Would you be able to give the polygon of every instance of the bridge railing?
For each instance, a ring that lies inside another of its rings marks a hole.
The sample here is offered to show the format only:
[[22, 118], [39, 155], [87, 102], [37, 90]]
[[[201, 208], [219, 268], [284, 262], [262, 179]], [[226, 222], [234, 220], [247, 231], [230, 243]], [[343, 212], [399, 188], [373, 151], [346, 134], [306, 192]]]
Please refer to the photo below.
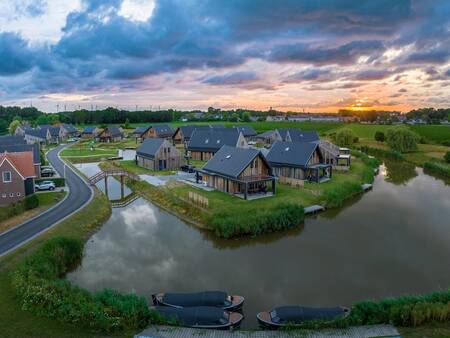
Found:
[[89, 184], [94, 185], [98, 182], [106, 177], [113, 176], [123, 176], [128, 177], [134, 180], [139, 180], [139, 176], [135, 174], [129, 172], [125, 170], [117, 169], [112, 169], [108, 170], [103, 170], [89, 178]]

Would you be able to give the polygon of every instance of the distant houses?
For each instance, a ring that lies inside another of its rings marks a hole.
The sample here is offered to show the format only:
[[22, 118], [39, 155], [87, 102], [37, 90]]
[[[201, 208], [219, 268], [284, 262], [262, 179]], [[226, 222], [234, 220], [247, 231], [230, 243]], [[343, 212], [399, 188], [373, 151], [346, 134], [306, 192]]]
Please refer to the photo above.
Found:
[[252, 141], [257, 134], [253, 127], [246, 125], [243, 125], [239, 126], [233, 126], [233, 128], [234, 128], [241, 132], [246, 140], [248, 141], [246, 142]]
[[267, 160], [272, 167], [275, 176], [304, 180], [320, 183], [330, 179], [332, 175], [332, 165], [324, 163], [323, 155], [318, 144], [309, 142], [292, 142], [276, 141], [266, 156]]
[[169, 125], [165, 124], [156, 124], [158, 125], [153, 125], [148, 131], [148, 132], [145, 136], [145, 138], [161, 138], [171, 140], [174, 133], [174, 131]]
[[73, 125], [69, 124], [61, 124], [59, 128], [59, 138], [62, 140], [79, 136], [79, 132], [78, 131]]
[[115, 127], [107, 127], [97, 134], [96, 139], [99, 142], [109, 143], [112, 142], [117, 142], [123, 139], [124, 137], [123, 130], [122, 132], [121, 128]]
[[272, 174], [272, 169], [264, 157], [259, 150], [247, 148], [240, 148], [224, 145], [215, 154], [196, 174], [196, 181], [214, 189], [246, 199], [254, 197], [263, 197], [275, 194], [275, 178]]
[[56, 126], [46, 125], [42, 125], [37, 127], [38, 130], [42, 130], [45, 131], [47, 135], [46, 136], [47, 143], [54, 144], [58, 144], [60, 141], [61, 140], [60, 135], [60, 127]]
[[85, 127], [81, 133], [81, 138], [86, 139], [92, 138], [96, 138], [97, 136], [101, 131], [99, 128], [95, 127]]
[[222, 125], [213, 124], [215, 125], [187, 125], [178, 127], [175, 131], [172, 137], [173, 143], [176, 144], [182, 144], [187, 145], [188, 141], [189, 142], [192, 135], [195, 130], [205, 130], [218, 129], [222, 129], [226, 128]]
[[0, 205], [5, 206], [18, 201], [22, 199], [26, 196], [34, 193], [34, 179], [36, 176], [33, 160], [33, 154], [31, 151], [11, 153], [6, 151], [1, 153], [0, 154]]
[[200, 130], [196, 129], [192, 134], [189, 142], [187, 145], [187, 150], [190, 155], [191, 159], [205, 161], [211, 159], [216, 152], [223, 146], [225, 145], [233, 147], [244, 148], [248, 147], [248, 144], [241, 132], [235, 129], [229, 128], [219, 128], [221, 129]]
[[42, 129], [29, 129], [25, 131], [24, 140], [29, 144], [35, 144], [44, 145], [51, 142], [49, 142], [49, 137], [48, 130]]
[[132, 137], [136, 139], [136, 141], [142, 142], [146, 137], [149, 133], [149, 131], [151, 128], [151, 126], [146, 126], [148, 127], [139, 127], [135, 128], [131, 134]]
[[136, 151], [136, 164], [141, 167], [152, 170], [175, 170], [179, 169], [182, 163], [181, 155], [179, 151], [172, 143], [165, 139], [159, 138], [146, 138]]

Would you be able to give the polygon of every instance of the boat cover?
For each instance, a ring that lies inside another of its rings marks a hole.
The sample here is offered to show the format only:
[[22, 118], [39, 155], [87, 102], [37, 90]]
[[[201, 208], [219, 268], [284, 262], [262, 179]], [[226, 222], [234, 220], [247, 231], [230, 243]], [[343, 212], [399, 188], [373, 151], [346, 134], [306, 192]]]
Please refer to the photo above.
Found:
[[305, 321], [316, 320], [329, 320], [334, 319], [345, 314], [344, 310], [340, 307], [322, 308], [315, 308], [296, 306], [285, 306], [281, 307], [278, 307], [271, 311], [271, 315], [272, 321], [277, 322], [283, 322], [300, 323]]
[[207, 292], [191, 293], [168, 293], [164, 294], [162, 301], [167, 304], [185, 307], [200, 306], [216, 306], [220, 307], [226, 305], [227, 295], [225, 292], [219, 291], [205, 291]]
[[159, 306], [155, 308], [166, 320], [172, 320], [180, 323], [186, 326], [203, 325], [223, 325], [228, 323], [227, 313], [223, 310], [216, 307], [205, 307], [207, 306], [184, 308], [176, 308], [163, 306]]

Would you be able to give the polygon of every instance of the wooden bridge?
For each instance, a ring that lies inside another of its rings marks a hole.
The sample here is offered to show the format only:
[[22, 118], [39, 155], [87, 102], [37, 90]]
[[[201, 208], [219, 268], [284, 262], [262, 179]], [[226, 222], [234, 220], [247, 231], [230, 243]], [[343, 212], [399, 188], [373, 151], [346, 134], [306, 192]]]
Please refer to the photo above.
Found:
[[103, 170], [89, 178], [88, 180], [90, 184], [91, 185], [95, 185], [95, 184], [103, 179], [107, 180], [107, 178], [112, 176], [119, 177], [121, 178], [121, 182], [123, 181], [123, 177], [127, 177], [134, 180], [140, 180], [139, 176], [124, 170], [118, 169], [113, 169], [111, 170]]

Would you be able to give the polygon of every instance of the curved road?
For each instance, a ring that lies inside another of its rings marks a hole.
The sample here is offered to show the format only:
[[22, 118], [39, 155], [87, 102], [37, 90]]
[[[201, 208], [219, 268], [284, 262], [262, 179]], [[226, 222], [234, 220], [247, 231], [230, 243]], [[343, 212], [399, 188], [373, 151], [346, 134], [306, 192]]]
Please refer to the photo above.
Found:
[[[66, 173], [66, 184], [69, 188], [69, 192], [66, 196], [64, 200], [52, 208], [41, 214], [27, 221], [0, 235], [0, 257], [15, 249], [47, 230], [65, 218], [84, 206], [90, 200], [93, 195], [93, 191], [84, 180], [77, 175], [69, 166], [66, 166], [65, 175]], [[67, 146], [61, 145], [48, 152], [47, 155], [48, 160], [62, 177], [64, 174], [64, 163], [58, 155], [59, 151]]]

